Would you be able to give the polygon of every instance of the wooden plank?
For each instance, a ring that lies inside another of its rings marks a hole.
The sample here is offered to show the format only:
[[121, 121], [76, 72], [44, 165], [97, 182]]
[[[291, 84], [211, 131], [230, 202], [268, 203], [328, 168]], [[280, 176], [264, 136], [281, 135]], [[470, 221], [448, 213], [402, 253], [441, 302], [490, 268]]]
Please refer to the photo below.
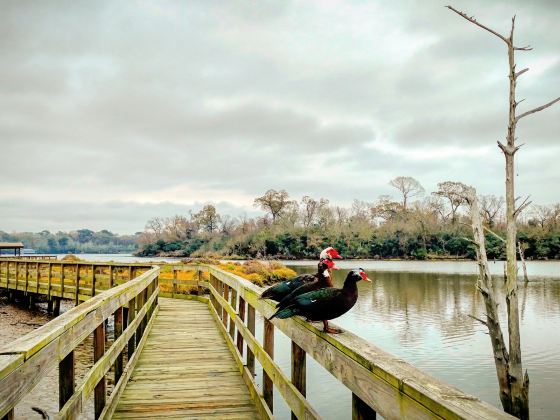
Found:
[[196, 412], [195, 417], [202, 418], [215, 416], [219, 413], [227, 418], [228, 411], [239, 413], [239, 407], [243, 407], [243, 418], [256, 418], [256, 411], [249, 392], [241, 375], [241, 371], [216, 325], [208, 308], [208, 299], [203, 303], [190, 300], [173, 300], [159, 298], [160, 304], [158, 315], [149, 334], [143, 334], [147, 340], [129, 381], [117, 402], [112, 418], [143, 417], [161, 418], [173, 413], [180, 418], [190, 418], [189, 413]]
[[[140, 342], [140, 346], [137, 352], [129, 359], [121, 377], [117, 383], [104, 409], [99, 418], [104, 419], [111, 419], [117, 406], [117, 404], [139, 359], [142, 349], [146, 342], [159, 310], [159, 305], [156, 305], [153, 314], [148, 323], [146, 328], [147, 334], [145, 334]], [[157, 296], [156, 292], [155, 296]], [[156, 304], [157, 300], [155, 300]]]
[[243, 335], [248, 347], [259, 361], [263, 367], [263, 371], [268, 375], [292, 411], [301, 419], [307, 419], [320, 418], [319, 414], [317, 413], [305, 398], [296, 388], [282, 371], [278, 365], [276, 365], [270, 355], [264, 349], [245, 325], [241, 321], [233, 309], [214, 288], [210, 285], [210, 291], [222, 307], [228, 311], [231, 317], [235, 320], [237, 328]]

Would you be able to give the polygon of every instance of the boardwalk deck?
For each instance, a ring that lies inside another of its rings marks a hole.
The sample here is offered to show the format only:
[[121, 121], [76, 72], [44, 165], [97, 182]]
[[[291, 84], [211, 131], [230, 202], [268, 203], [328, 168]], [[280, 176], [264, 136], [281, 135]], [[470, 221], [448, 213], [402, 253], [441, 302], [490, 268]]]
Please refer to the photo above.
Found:
[[134, 418], [163, 418], [167, 417], [184, 418], [208, 418], [239, 419], [258, 418], [256, 409], [247, 387], [240, 374], [237, 365], [206, 304], [195, 301], [188, 301], [160, 298], [160, 309], [141, 355], [129, 381], [119, 401], [113, 419]]

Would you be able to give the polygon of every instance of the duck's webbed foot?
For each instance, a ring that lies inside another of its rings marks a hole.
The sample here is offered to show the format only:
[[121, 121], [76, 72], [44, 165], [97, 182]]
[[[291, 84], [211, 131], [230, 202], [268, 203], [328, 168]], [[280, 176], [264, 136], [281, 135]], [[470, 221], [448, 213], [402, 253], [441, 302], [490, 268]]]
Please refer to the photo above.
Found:
[[331, 327], [328, 325], [328, 321], [324, 320], [323, 322], [324, 328], [324, 332], [334, 334], [342, 333], [342, 330], [337, 328]]

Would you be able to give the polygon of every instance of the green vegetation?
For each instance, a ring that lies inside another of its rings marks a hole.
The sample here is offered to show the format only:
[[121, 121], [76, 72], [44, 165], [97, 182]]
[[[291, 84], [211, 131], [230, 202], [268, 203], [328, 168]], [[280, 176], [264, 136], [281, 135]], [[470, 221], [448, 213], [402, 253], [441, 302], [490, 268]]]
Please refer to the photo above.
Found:
[[[469, 240], [471, 230], [462, 211], [462, 203], [455, 191], [459, 184], [449, 181], [438, 184], [438, 190], [421, 200], [411, 201], [412, 197], [421, 197], [425, 189], [411, 177], [398, 177], [390, 183], [399, 191], [401, 197], [398, 202], [386, 195], [371, 203], [355, 200], [350, 208], [330, 205], [327, 199], [316, 199], [306, 196], [299, 202], [290, 199], [286, 191], [269, 190], [262, 196], [255, 199], [255, 205], [266, 212], [266, 216], [253, 218], [241, 217], [236, 219], [218, 214], [214, 205], [207, 205], [200, 212], [184, 216], [151, 219], [139, 239], [142, 248], [137, 255], [146, 256], [223, 256], [231, 258], [315, 258], [325, 246], [334, 246], [347, 258], [399, 258], [420, 260], [434, 258], [475, 258], [475, 249]], [[560, 259], [560, 205], [550, 206], [534, 206], [519, 227], [518, 238], [528, 259]], [[504, 238], [505, 224], [502, 218], [503, 199], [493, 196], [483, 196], [480, 201], [486, 226]], [[501, 259], [505, 257], [504, 243], [489, 232], [487, 238], [488, 258]]]
[[95, 232], [88, 229], [81, 229], [76, 231], [52, 233], [46, 230], [38, 233], [25, 232], [21, 233], [7, 233], [0, 230], [0, 241], [5, 241], [9, 242], [20, 241], [28, 248], [34, 249], [38, 253], [43, 253], [47, 254], [56, 253], [129, 253], [137, 251], [138, 247], [137, 243], [138, 235], [118, 235], [106, 230]]

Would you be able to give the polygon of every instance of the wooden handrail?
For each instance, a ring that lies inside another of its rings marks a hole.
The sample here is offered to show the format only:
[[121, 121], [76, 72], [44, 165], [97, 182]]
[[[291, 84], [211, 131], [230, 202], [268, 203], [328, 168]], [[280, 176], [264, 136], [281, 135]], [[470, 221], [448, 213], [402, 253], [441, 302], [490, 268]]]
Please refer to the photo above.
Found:
[[[249, 355], [253, 355], [262, 365], [265, 377], [270, 378], [274, 386], [285, 399], [295, 418], [318, 418], [318, 415], [305, 398], [305, 354], [309, 354], [352, 392], [352, 418], [372, 418], [377, 412], [386, 419], [425, 418], [476, 419], [484, 418], [501, 419], [513, 419], [508, 414], [431, 376], [348, 331], [335, 336], [324, 333], [298, 317], [284, 320], [274, 319], [271, 323], [292, 340], [292, 380], [288, 379], [274, 362], [273, 355], [266, 351], [268, 337], [264, 336], [262, 346], [254, 336], [254, 314], [252, 331], [239, 314], [242, 310], [236, 309], [237, 302], [228, 299], [234, 291], [240, 302], [248, 305], [246, 312], [250, 314], [251, 307], [267, 319], [275, 312], [275, 306], [268, 301], [260, 299], [261, 288], [236, 275], [212, 266], [207, 266], [210, 277], [210, 305], [216, 317], [220, 319], [219, 325], [225, 338], [234, 344], [230, 334], [232, 323], [242, 339]], [[271, 397], [265, 399], [268, 409], [272, 413]], [[233, 347], [238, 357], [244, 353]], [[223, 322], [229, 318], [230, 330]], [[249, 370], [249, 356], [245, 369]], [[260, 398], [265, 397], [255, 389]]]
[[[59, 418], [75, 418], [82, 410], [88, 397], [95, 389], [95, 417], [98, 418], [105, 409], [105, 375], [116, 361], [121, 359], [127, 341], [135, 337], [140, 343], [151, 326], [157, 307], [159, 267], [154, 267], [132, 280], [98, 294], [80, 305], [73, 308], [45, 325], [14, 341], [0, 348], [0, 419], [9, 414], [20, 400], [32, 390], [37, 383], [57, 366], [59, 366], [60, 408]], [[75, 390], [74, 367], [74, 350], [91, 332], [95, 332], [94, 339], [95, 364], [86, 374], [79, 387]], [[105, 322], [110, 316], [115, 316], [115, 325], [122, 322], [122, 316], [118, 313], [131, 302], [135, 301], [140, 296], [141, 304], [136, 307], [130, 305], [126, 310], [135, 314], [134, 320], [119, 332], [110, 348], [104, 350]], [[125, 370], [132, 370], [130, 363], [138, 357], [130, 360]], [[122, 391], [119, 388], [120, 379], [113, 393]], [[137, 345], [135, 354], [139, 353], [141, 346]]]

